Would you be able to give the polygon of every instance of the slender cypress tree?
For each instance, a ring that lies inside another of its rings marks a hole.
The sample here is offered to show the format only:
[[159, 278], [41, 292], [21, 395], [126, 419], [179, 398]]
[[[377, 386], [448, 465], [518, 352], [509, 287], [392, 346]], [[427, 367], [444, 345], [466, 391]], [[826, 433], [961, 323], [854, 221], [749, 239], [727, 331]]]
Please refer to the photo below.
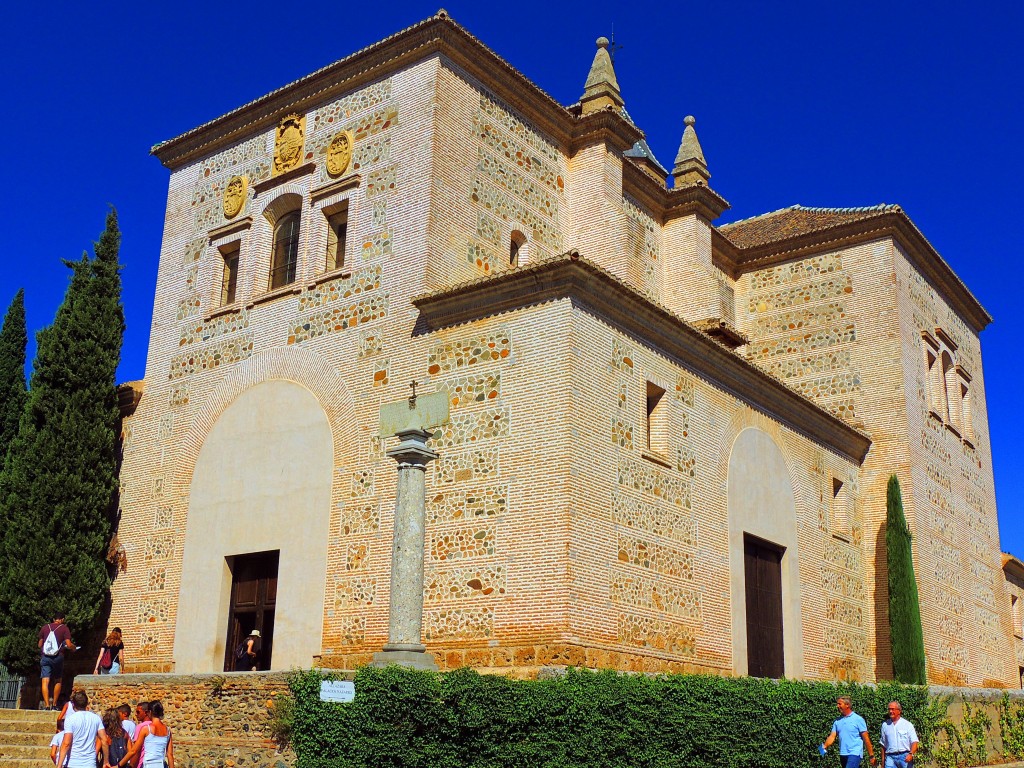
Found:
[[0, 552], [5, 567], [0, 574], [0, 659], [12, 670], [25, 673], [34, 667], [38, 658], [37, 631], [56, 609], [63, 610], [74, 632], [88, 629], [100, 611], [110, 582], [105, 561], [117, 485], [115, 431], [118, 419], [115, 380], [124, 328], [118, 259], [120, 237], [115, 211], [107, 215], [106, 229], [95, 247], [95, 257], [67, 263], [72, 270], [71, 282], [52, 325], [39, 332], [28, 400], [0, 482], [0, 516], [7, 520]]
[[0, 333], [0, 471], [7, 451], [17, 432], [27, 394], [24, 370], [26, 355], [27, 335], [24, 302], [24, 289], [17, 292], [8, 309]]
[[899, 481], [893, 474], [889, 479], [887, 489], [886, 552], [888, 577], [890, 642], [893, 662], [893, 676], [897, 682], [926, 685], [926, 664], [919, 601], [912, 556], [912, 536], [904, 514]]

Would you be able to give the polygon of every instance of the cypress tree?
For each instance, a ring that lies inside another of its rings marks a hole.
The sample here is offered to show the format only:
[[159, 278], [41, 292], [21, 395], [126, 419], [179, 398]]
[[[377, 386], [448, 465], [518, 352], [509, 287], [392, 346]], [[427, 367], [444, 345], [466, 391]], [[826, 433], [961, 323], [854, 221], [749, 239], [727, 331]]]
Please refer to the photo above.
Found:
[[27, 393], [24, 371], [26, 356], [27, 335], [24, 302], [24, 289], [17, 292], [8, 309], [0, 333], [0, 471], [7, 451], [17, 432]]
[[904, 514], [899, 481], [893, 474], [889, 479], [887, 488], [886, 552], [888, 577], [890, 642], [893, 662], [893, 676], [897, 682], [926, 685], [926, 664], [919, 601], [912, 556], [912, 536]]
[[111, 210], [99, 242], [95, 244], [95, 257], [67, 263], [72, 271], [70, 284], [52, 325], [37, 333], [37, 349], [27, 403], [0, 482], [0, 517], [7, 521], [0, 547], [0, 560], [6, 564], [0, 575], [0, 659], [13, 671], [24, 673], [34, 668], [38, 658], [37, 632], [56, 610], [63, 610], [74, 633], [89, 629], [100, 611], [110, 583], [104, 558], [109, 540], [117, 487], [115, 431], [118, 419], [115, 380], [124, 328], [118, 259], [120, 238], [115, 211]]

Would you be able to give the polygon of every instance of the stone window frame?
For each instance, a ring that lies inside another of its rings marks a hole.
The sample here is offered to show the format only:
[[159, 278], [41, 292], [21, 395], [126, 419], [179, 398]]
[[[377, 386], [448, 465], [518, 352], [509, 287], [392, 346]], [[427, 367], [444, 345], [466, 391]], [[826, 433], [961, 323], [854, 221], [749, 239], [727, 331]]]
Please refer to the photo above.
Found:
[[[362, 229], [357, 230], [363, 209], [360, 204], [362, 196], [357, 194], [362, 177], [357, 174], [344, 177], [338, 181], [313, 190], [310, 195], [311, 220], [308, 232], [307, 249], [311, 258], [306, 279], [311, 281], [311, 285], [326, 279], [351, 275], [359, 261], [359, 243], [363, 241], [356, 236]], [[347, 222], [345, 258], [341, 266], [328, 267], [327, 258], [330, 243], [329, 221], [331, 217], [343, 211], [347, 211]], [[372, 213], [372, 205], [368, 208]]]
[[[210, 266], [203, 268], [205, 291], [207, 295], [206, 305], [212, 308], [203, 316], [207, 319], [242, 307], [248, 299], [247, 281], [251, 279], [251, 266], [249, 256], [252, 219], [248, 217], [210, 232], [204, 261]], [[238, 260], [234, 300], [224, 304], [223, 297], [224, 262], [223, 257], [225, 252], [237, 248]]]
[[[291, 187], [285, 187], [264, 205], [259, 215], [254, 217], [253, 232], [249, 245], [251, 256], [249, 262], [251, 303], [261, 303], [282, 296], [300, 292], [304, 281], [308, 260], [306, 256], [309, 238], [309, 224], [307, 211], [304, 202], [307, 195]], [[272, 281], [274, 237], [279, 221], [295, 212], [299, 218], [299, 229], [294, 280], [273, 289]]]
[[[217, 247], [223, 266], [221, 279], [219, 307], [232, 306], [237, 303], [239, 278], [241, 263], [241, 239], [238, 238]], [[233, 270], [231, 264], [233, 260]]]
[[934, 335], [927, 331], [921, 331], [923, 356], [929, 416], [937, 419], [953, 434], [966, 445], [973, 448], [977, 440], [973, 422], [971, 388], [972, 375], [960, 364], [957, 345], [941, 328], [936, 328]]

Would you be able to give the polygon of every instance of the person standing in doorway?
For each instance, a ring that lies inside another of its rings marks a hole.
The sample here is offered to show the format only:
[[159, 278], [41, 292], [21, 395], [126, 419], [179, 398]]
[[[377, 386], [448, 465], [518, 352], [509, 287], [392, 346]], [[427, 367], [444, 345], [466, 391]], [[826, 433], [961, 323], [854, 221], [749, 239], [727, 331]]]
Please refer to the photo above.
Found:
[[840, 716], [834, 723], [832, 730], [820, 749], [822, 755], [838, 738], [839, 744], [840, 760], [842, 768], [859, 768], [866, 748], [872, 765], [876, 763], [873, 749], [864, 719], [852, 710], [852, 702], [849, 696], [842, 696], [837, 699], [837, 706]]
[[[60, 698], [65, 652], [77, 650], [71, 639], [70, 631], [64, 622], [65, 616], [63, 612], [54, 613], [53, 621], [40, 628], [38, 644], [41, 653], [40, 662], [42, 693], [42, 710], [56, 710]], [[52, 696], [50, 690], [50, 679], [55, 679]]]
[[236, 655], [235, 671], [254, 671], [258, 668], [260, 651], [261, 637], [259, 630], [254, 629], [242, 642], [237, 650]]
[[884, 768], [909, 768], [914, 762], [919, 743], [914, 724], [902, 717], [902, 705], [897, 701], [891, 701], [888, 705], [889, 718], [882, 723], [879, 743], [881, 751]]

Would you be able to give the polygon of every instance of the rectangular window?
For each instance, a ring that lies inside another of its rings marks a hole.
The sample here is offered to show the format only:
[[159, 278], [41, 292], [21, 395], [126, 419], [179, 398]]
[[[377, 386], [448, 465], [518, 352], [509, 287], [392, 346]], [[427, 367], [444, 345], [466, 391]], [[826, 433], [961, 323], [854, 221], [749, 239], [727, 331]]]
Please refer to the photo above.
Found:
[[666, 457], [669, 455], [669, 432], [670, 428], [669, 417], [669, 402], [664, 389], [651, 382], [647, 382], [646, 408], [647, 414], [646, 422], [647, 426], [647, 447], [650, 451]]
[[221, 296], [221, 305], [227, 305], [235, 302], [238, 276], [240, 249], [240, 242], [235, 242], [219, 248], [223, 261]]
[[334, 206], [324, 211], [328, 225], [326, 262], [325, 271], [341, 270], [345, 265], [348, 218], [348, 204], [346, 200], [338, 206]]

